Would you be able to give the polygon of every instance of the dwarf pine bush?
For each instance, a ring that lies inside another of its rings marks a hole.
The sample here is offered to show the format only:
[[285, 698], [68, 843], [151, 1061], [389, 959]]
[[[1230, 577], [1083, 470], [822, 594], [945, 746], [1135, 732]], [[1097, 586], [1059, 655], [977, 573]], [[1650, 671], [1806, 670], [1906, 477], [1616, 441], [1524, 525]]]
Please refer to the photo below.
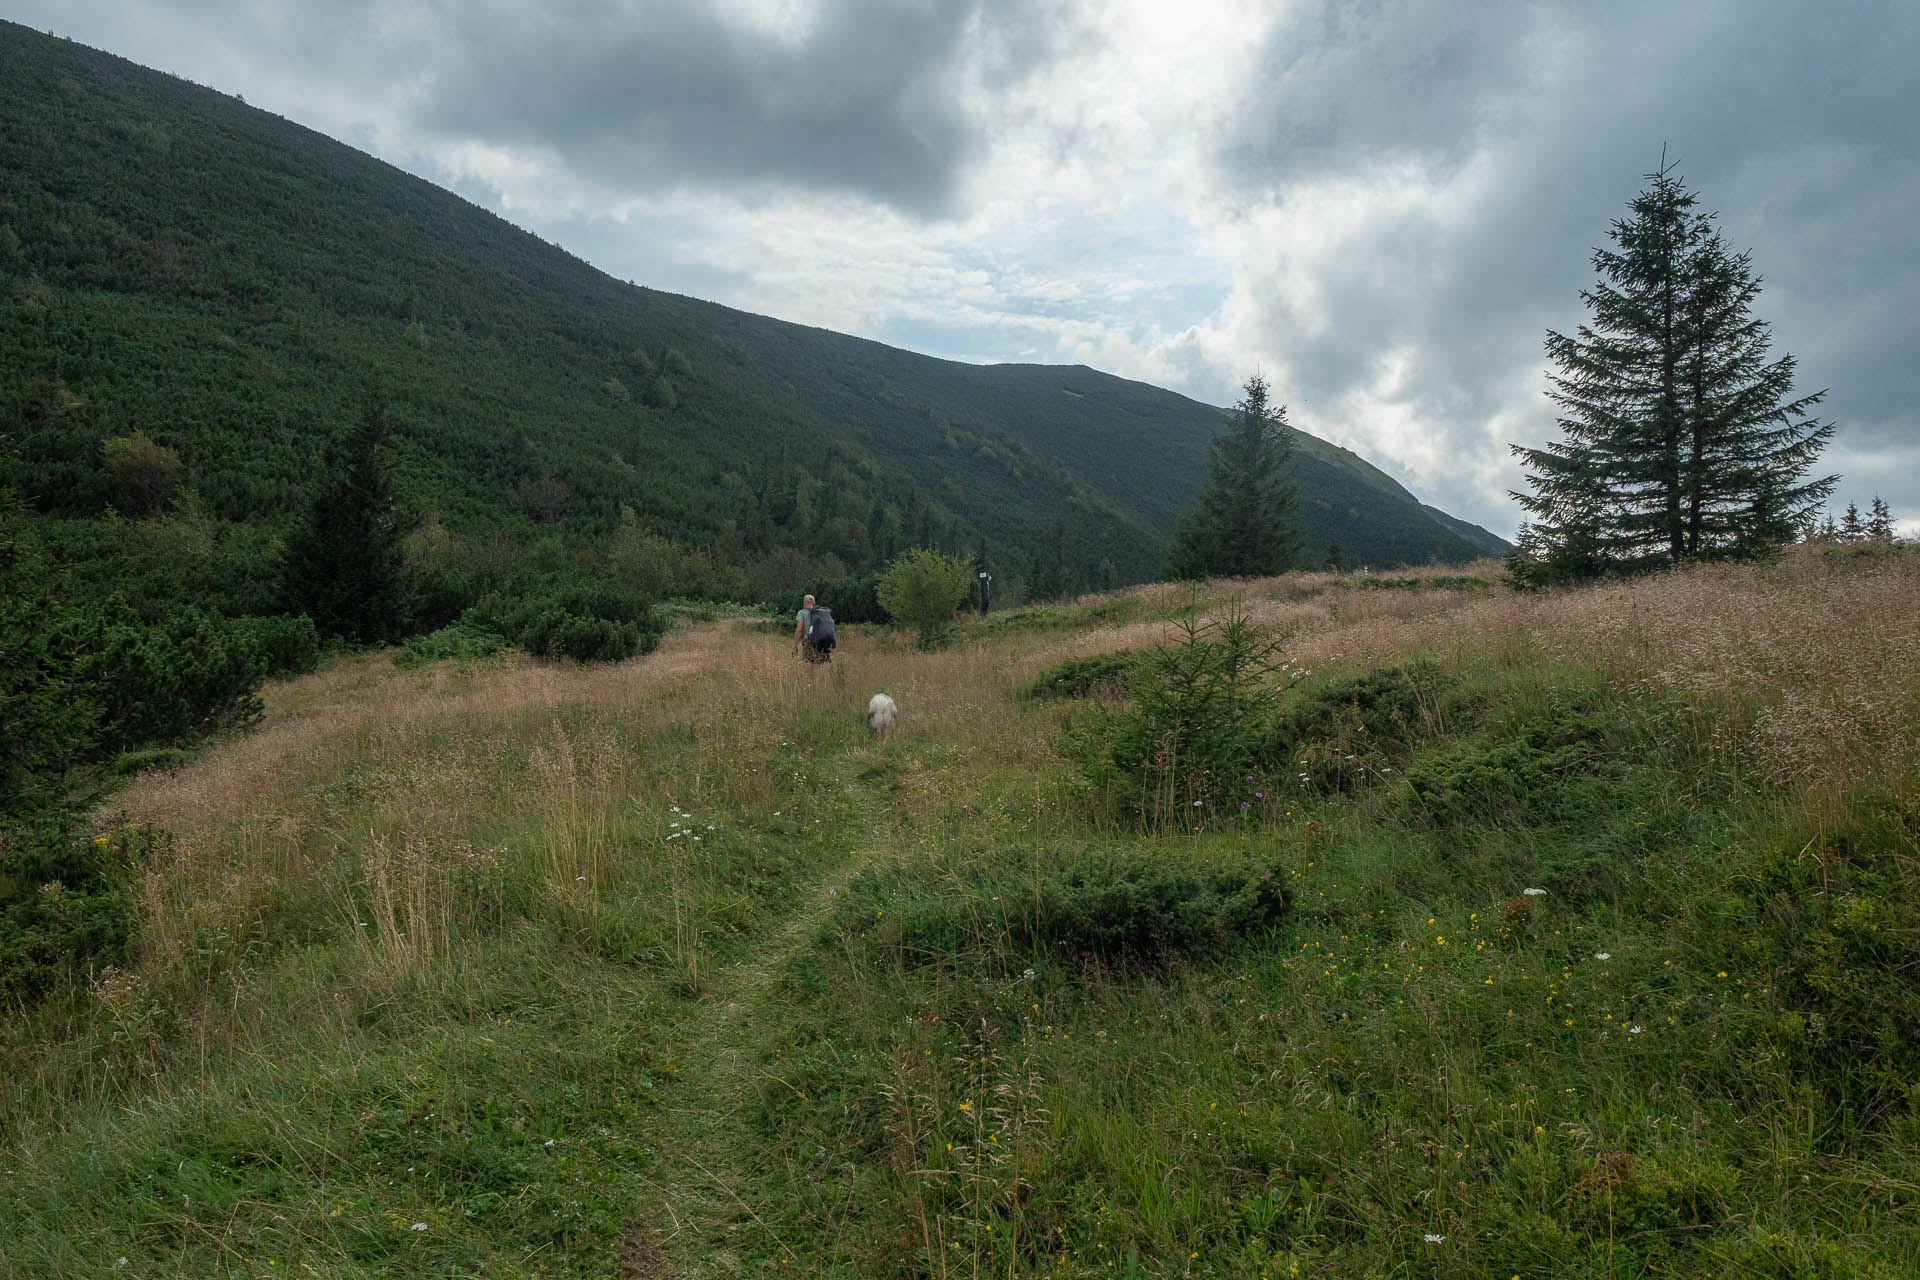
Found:
[[563, 587], [540, 595], [513, 599], [494, 593], [463, 615], [459, 627], [469, 635], [491, 632], [535, 656], [590, 661], [617, 661], [653, 651], [665, 629], [665, 620], [648, 599], [636, 592], [595, 584]]
[[1021, 687], [1019, 693], [1022, 698], [1033, 700], [1064, 699], [1125, 692], [1130, 678], [1139, 662], [1139, 654], [1127, 651], [1097, 654], [1069, 659], [1046, 668]]
[[1124, 847], [1073, 853], [1041, 861], [1004, 854], [954, 869], [955, 883], [929, 888], [924, 869], [898, 869], [864, 874], [854, 879], [824, 936], [840, 938], [858, 934], [914, 963], [973, 955], [1052, 956], [1074, 962], [1096, 961], [1143, 969], [1216, 958], [1273, 929], [1286, 914], [1285, 870], [1277, 863], [1254, 856], [1201, 859], [1169, 852]]
[[124, 959], [130, 940], [132, 903], [126, 870], [132, 852], [128, 837], [93, 836], [75, 814], [53, 810], [0, 835], [0, 1004], [24, 1003], [39, 998], [65, 981], [85, 979], [91, 972]]

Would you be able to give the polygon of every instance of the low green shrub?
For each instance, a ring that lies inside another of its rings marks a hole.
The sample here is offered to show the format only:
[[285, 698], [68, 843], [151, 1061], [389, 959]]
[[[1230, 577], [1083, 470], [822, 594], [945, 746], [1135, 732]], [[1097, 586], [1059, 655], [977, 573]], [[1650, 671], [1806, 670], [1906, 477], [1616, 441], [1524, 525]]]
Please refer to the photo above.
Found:
[[915, 963], [970, 954], [1060, 958], [1150, 968], [1223, 956], [1246, 940], [1264, 937], [1285, 916], [1289, 901], [1281, 865], [1254, 857], [1201, 860], [1167, 850], [1120, 849], [1074, 852], [1043, 863], [1006, 853], [952, 868], [949, 876], [932, 885], [924, 868], [865, 873], [851, 882], [828, 928], [834, 938], [861, 935]]
[[1259, 753], [1262, 763], [1306, 773], [1316, 788], [1347, 791], [1406, 763], [1415, 742], [1440, 732], [1446, 717], [1442, 710], [1457, 682], [1430, 659], [1368, 671], [1301, 690], [1283, 704]]
[[1729, 1201], [1737, 1181], [1737, 1172], [1718, 1162], [1701, 1162], [1671, 1153], [1655, 1158], [1614, 1151], [1570, 1188], [1568, 1224], [1598, 1236], [1655, 1238], [1664, 1237], [1674, 1242], [1697, 1239], [1703, 1228], [1708, 1230], [1727, 1219]]
[[1863, 1254], [1856, 1243], [1843, 1243], [1780, 1227], [1766, 1228], [1756, 1224], [1739, 1242], [1722, 1271], [1732, 1277], [1765, 1277], [1769, 1280], [1898, 1280], [1899, 1273]]
[[1139, 655], [1128, 650], [1069, 659], [1044, 669], [1021, 687], [1017, 693], [1021, 698], [1033, 700], [1065, 699], [1123, 693], [1139, 661]]
[[1527, 723], [1498, 734], [1477, 734], [1406, 761], [1405, 774], [1413, 803], [1428, 816], [1444, 822], [1523, 821], [1534, 823], [1561, 823], [1579, 820], [1618, 801], [1608, 780], [1620, 771], [1608, 747], [1616, 727], [1596, 714], [1562, 711], [1543, 721]]
[[1184, 606], [1170, 614], [1154, 614], [1140, 596], [1129, 593], [1097, 596], [1081, 600], [1051, 603], [1033, 603], [1011, 608], [997, 608], [986, 617], [978, 619], [970, 627], [970, 637], [976, 641], [991, 640], [1005, 635], [1092, 628], [1099, 626], [1116, 626], [1154, 616], [1177, 618], [1193, 615], [1193, 606]]
[[132, 902], [125, 868], [141, 835], [91, 836], [74, 813], [48, 812], [0, 833], [0, 1004], [32, 1002], [62, 983], [80, 980], [125, 958], [131, 935]]
[[875, 600], [894, 622], [916, 628], [921, 648], [937, 647], [949, 631], [954, 612], [966, 602], [974, 586], [973, 572], [966, 561], [926, 548], [912, 548], [895, 557], [875, 582]]
[[318, 667], [321, 649], [320, 638], [312, 620], [306, 616], [269, 615], [237, 618], [233, 624], [237, 632], [253, 644], [261, 656], [264, 675], [273, 678], [310, 673]]
[[602, 584], [584, 584], [557, 588], [537, 596], [511, 599], [495, 593], [462, 616], [460, 624], [474, 631], [490, 631], [535, 656], [590, 661], [616, 661], [654, 650], [667, 625], [664, 617], [645, 595]]
[[115, 775], [125, 777], [145, 772], [168, 770], [184, 765], [194, 758], [194, 752], [180, 748], [160, 747], [122, 753], [112, 761], [111, 770]]
[[494, 656], [508, 647], [508, 641], [498, 632], [470, 620], [464, 619], [423, 636], [410, 637], [393, 655], [394, 666], [406, 669], [445, 659], [473, 660]]
[[97, 690], [102, 707], [100, 744], [117, 752], [145, 745], [176, 742], [209, 732], [254, 724], [264, 711], [257, 691], [265, 676], [265, 661], [246, 627], [185, 608], [150, 626], [109, 622], [114, 611], [96, 617], [80, 668], [84, 682]]
[[1913, 1106], [1920, 1096], [1911, 1086], [1920, 1078], [1920, 987], [1913, 979], [1920, 966], [1920, 800], [1912, 796], [1859, 803], [1841, 826], [1805, 841], [1790, 837], [1772, 849], [1757, 876], [1743, 883], [1749, 894], [1747, 927], [1739, 929], [1753, 960], [1773, 968], [1779, 1013], [1771, 1037], [1773, 1050], [1785, 1054], [1797, 1073], [1827, 1093], [1836, 1105], [1864, 1119]]

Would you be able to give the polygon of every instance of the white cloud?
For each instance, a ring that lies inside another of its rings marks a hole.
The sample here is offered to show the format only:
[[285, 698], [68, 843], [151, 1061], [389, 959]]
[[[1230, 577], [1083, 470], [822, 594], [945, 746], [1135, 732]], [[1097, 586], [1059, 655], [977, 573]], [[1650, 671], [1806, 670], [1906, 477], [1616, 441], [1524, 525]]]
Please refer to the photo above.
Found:
[[1549, 438], [1553, 416], [1542, 395], [1543, 331], [1579, 323], [1589, 255], [1666, 146], [1768, 283], [1757, 308], [1840, 426], [1827, 465], [1848, 475], [1837, 497], [1864, 506], [1877, 486], [1900, 513], [1920, 509], [1920, 431], [1907, 370], [1920, 303], [1920, 264], [1906, 248], [1920, 180], [1911, 125], [1920, 97], [1903, 52], [1920, 40], [1920, 15], [1894, 6], [1813, 10], [1775, 0], [1703, 0], [1682, 10], [1643, 0], [1602, 11], [1557, 0], [1461, 7], [1436, 0], [1379, 2], [1096, 0], [596, 0], [592, 3], [426, 0], [219, 3], [214, 0], [15, 0], [16, 18], [227, 90], [467, 193], [622, 278], [955, 358], [1082, 362], [1225, 404], [1251, 371], [1265, 372], [1297, 425], [1361, 452], [1443, 508], [1508, 533], [1519, 476], [1506, 445]]

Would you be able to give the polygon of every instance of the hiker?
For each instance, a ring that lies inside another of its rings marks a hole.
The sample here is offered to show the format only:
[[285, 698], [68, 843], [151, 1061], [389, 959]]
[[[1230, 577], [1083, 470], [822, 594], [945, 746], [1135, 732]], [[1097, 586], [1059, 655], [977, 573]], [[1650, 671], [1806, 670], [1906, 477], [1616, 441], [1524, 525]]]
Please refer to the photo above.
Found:
[[805, 660], [814, 663], [828, 662], [835, 643], [835, 630], [830, 608], [816, 604], [814, 595], [809, 594], [803, 598], [803, 606], [796, 616], [795, 652]]

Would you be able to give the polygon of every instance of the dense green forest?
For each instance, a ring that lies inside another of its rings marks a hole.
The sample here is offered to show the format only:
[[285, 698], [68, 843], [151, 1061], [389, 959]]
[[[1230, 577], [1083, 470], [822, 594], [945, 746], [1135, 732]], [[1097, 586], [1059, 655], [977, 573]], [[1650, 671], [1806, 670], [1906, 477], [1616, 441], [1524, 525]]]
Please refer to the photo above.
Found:
[[[0, 26], [0, 434], [6, 435], [4, 479], [40, 518], [38, 537], [74, 589], [253, 615], [280, 609], [280, 549], [314, 494], [329, 438], [349, 428], [371, 384], [390, 397], [388, 450], [426, 626], [533, 573], [616, 572], [645, 592], [782, 601], [805, 584], [867, 574], [911, 544], [986, 554], [1003, 589], [1016, 589], [1038, 564], [1064, 559], [1068, 583], [1096, 589], [1155, 576], [1174, 520], [1199, 491], [1220, 410], [1086, 368], [960, 365], [622, 283], [456, 196], [239, 100], [10, 23]], [[1423, 508], [1387, 477], [1345, 452], [1303, 435], [1296, 453], [1305, 544], [1315, 564], [1334, 543], [1347, 565], [1463, 560], [1501, 547], [1491, 536]]]

